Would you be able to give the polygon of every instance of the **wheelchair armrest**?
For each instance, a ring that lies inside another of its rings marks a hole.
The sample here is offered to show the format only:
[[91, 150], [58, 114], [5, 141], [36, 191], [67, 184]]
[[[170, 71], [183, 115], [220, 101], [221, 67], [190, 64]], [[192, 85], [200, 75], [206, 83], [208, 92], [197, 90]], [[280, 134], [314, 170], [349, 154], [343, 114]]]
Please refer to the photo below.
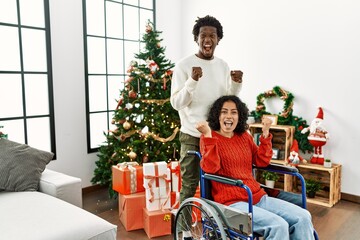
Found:
[[270, 171], [283, 173], [288, 174], [292, 174], [297, 173], [299, 172], [297, 168], [288, 166], [286, 166], [279, 164], [270, 163], [267, 167], [261, 167], [253, 166], [253, 168], [257, 169], [266, 170]]
[[204, 177], [205, 179], [210, 180], [216, 181], [221, 183], [228, 184], [235, 186], [242, 186], [243, 184], [242, 180], [229, 178], [227, 177], [220, 176], [206, 173], [205, 172]]

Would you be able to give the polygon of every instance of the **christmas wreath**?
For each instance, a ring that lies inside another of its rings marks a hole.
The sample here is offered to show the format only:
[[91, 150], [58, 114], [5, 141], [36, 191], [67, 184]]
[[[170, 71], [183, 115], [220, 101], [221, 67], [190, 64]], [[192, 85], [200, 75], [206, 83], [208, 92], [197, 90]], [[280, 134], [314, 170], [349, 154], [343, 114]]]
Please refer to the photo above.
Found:
[[293, 116], [294, 95], [278, 86], [276, 86], [272, 89], [259, 94], [257, 97], [257, 104], [256, 109], [251, 112], [251, 116], [253, 116], [257, 122], [261, 122], [260, 121], [263, 115], [272, 114], [272, 113], [266, 111], [265, 100], [275, 97], [278, 97], [285, 102], [282, 111], [277, 114], [278, 118], [278, 123], [276, 124], [283, 125], [291, 125], [295, 127], [294, 138], [298, 141], [299, 145], [299, 149], [304, 152], [312, 152], [313, 148], [310, 144], [307, 138], [307, 134], [302, 134], [301, 130], [309, 126], [305, 120], [297, 116]]

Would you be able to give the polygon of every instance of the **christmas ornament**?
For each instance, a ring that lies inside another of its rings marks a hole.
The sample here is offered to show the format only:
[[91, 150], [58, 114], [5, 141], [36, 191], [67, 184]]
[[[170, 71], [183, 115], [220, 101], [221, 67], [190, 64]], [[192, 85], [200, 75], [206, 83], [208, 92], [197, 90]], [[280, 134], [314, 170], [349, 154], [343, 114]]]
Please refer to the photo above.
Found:
[[152, 30], [152, 26], [149, 24], [147, 24], [146, 27], [145, 31], [147, 32], [145, 33], [150, 33]]
[[126, 120], [123, 124], [123, 128], [126, 130], [130, 129], [131, 128], [131, 124], [127, 121]]
[[116, 110], [118, 110], [120, 106], [121, 106], [123, 102], [123, 98], [120, 98], [118, 101], [118, 103], [116, 107]]
[[135, 152], [132, 151], [126, 155], [132, 160], [135, 160], [137, 156], [137, 154]]
[[131, 90], [130, 92], [129, 90], [129, 98], [131, 98], [135, 99], [137, 97], [137, 93], [135, 91]]
[[148, 62], [147, 60], [147, 65], [150, 70], [150, 71], [153, 75], [158, 69], [159, 71], [159, 67], [154, 60], [149, 60]]
[[125, 83], [125, 85], [124, 85], [126, 90], [130, 90], [131, 89], [131, 85], [129, 83]]
[[287, 160], [288, 165], [294, 166], [298, 166], [301, 163], [307, 163], [307, 161], [300, 156], [299, 151], [298, 143], [296, 139], [294, 139], [290, 150], [290, 154]]
[[144, 163], [148, 162], [149, 160], [148, 155], [147, 154], [143, 156], [142, 161]]
[[125, 104], [125, 107], [128, 109], [132, 109], [133, 107], [134, 106], [130, 103], [126, 103], [128, 104]]
[[309, 132], [309, 134], [307, 138], [308, 139], [310, 144], [314, 147], [314, 153], [310, 161], [311, 163], [323, 165], [324, 161], [324, 156], [322, 150], [322, 148], [326, 143], [329, 137], [329, 135], [327, 131], [323, 125], [323, 109], [319, 106], [319, 111], [316, 117], [311, 123], [309, 127], [305, 128], [300, 132], [303, 134]]

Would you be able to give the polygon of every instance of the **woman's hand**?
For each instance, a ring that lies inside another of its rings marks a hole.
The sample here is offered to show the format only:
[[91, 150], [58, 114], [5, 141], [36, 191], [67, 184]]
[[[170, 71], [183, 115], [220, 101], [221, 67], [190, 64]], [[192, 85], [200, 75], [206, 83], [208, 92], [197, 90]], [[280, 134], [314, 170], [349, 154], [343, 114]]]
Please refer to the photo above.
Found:
[[231, 78], [232, 80], [239, 83], [242, 83], [242, 80], [243, 72], [239, 70], [233, 70], [230, 72]]
[[269, 131], [272, 121], [271, 119], [264, 117], [262, 119], [263, 128], [262, 126], [263, 137], [266, 138], [268, 137], [269, 133]]
[[212, 137], [211, 130], [209, 126], [207, 121], [201, 121], [196, 124], [196, 128], [198, 131], [204, 135], [204, 137]]

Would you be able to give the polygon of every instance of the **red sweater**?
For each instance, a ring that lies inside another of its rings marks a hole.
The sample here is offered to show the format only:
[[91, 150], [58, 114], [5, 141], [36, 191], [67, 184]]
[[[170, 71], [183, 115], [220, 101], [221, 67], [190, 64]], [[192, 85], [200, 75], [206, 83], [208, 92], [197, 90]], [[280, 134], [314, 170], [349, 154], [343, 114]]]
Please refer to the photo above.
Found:
[[[253, 138], [247, 131], [241, 134], [236, 134], [231, 138], [225, 137], [213, 131], [212, 132], [212, 138], [207, 138], [202, 135], [200, 139], [200, 150], [202, 155], [202, 159], [200, 163], [201, 168], [207, 173], [230, 177], [236, 179], [240, 179], [251, 189], [253, 196], [253, 204], [257, 204], [266, 193], [260, 186], [260, 185], [254, 178], [252, 172], [252, 163], [260, 167], [264, 167], [268, 165], [272, 157], [272, 137], [271, 133], [267, 138], [260, 137], [260, 145], [259, 147], [254, 143]], [[212, 195], [215, 201], [227, 205], [241, 201], [247, 201], [248, 198], [245, 190], [239, 187], [212, 181]]]

